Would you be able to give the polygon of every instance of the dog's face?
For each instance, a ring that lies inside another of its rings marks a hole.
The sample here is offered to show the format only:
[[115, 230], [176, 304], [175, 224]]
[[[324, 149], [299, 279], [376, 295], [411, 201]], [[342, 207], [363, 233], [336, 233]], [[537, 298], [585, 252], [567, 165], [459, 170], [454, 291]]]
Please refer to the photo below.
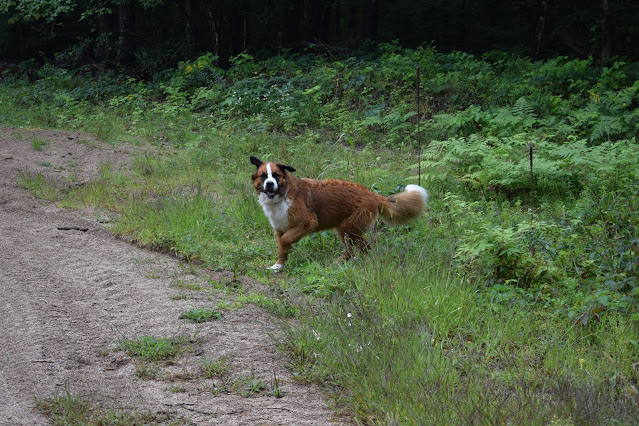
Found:
[[251, 163], [257, 167], [256, 171], [252, 174], [253, 185], [262, 203], [272, 203], [277, 202], [284, 198], [288, 192], [288, 187], [287, 172], [295, 172], [294, 168], [289, 166], [273, 162], [263, 162], [252, 155], [250, 158]]

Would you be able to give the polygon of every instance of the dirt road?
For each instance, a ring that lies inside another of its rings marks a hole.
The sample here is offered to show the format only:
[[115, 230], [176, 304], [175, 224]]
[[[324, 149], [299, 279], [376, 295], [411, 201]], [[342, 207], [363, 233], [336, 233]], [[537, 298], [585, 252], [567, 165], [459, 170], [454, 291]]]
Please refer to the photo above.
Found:
[[[328, 424], [336, 421], [319, 388], [295, 383], [285, 365], [285, 356], [277, 351], [268, 334], [277, 331], [272, 318], [262, 310], [251, 305], [226, 311], [222, 320], [194, 324], [178, 317], [192, 307], [210, 307], [227, 296], [220, 291], [191, 291], [184, 289], [206, 286], [208, 277], [218, 281], [228, 280], [228, 274], [188, 269], [171, 257], [144, 250], [113, 236], [89, 211], [60, 210], [52, 203], [37, 199], [18, 186], [19, 176], [42, 174], [60, 184], [80, 184], [89, 180], [102, 162], [127, 163], [131, 149], [100, 144], [92, 135], [38, 130], [0, 129], [0, 425], [47, 424], [49, 420], [36, 408], [35, 400], [66, 392], [90, 400], [99, 406], [136, 412], [148, 411], [161, 417], [188, 424]], [[117, 342], [144, 336], [172, 337], [179, 335], [196, 338], [173, 363], [151, 363], [152, 377], [140, 373], [145, 365], [120, 349]], [[211, 391], [220, 381], [204, 377], [201, 370], [203, 360], [216, 358], [229, 354], [230, 369], [227, 378], [250, 377], [261, 379], [268, 389], [273, 386], [273, 377], [277, 377], [284, 396], [278, 399], [266, 390], [245, 397], [236, 391], [215, 393]], [[262, 285], [242, 277], [241, 285], [252, 286]], [[34, 145], [43, 144], [42, 150], [34, 150]]]

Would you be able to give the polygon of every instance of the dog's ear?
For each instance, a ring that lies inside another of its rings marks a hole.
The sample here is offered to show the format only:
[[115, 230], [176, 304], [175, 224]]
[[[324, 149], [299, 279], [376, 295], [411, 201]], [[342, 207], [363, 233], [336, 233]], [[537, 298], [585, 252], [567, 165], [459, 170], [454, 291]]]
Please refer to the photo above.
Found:
[[250, 162], [254, 165], [259, 168], [263, 163], [262, 161], [257, 158], [253, 156], [250, 156]]
[[294, 172], [297, 170], [292, 167], [287, 165], [280, 164], [277, 164], [278, 167], [284, 171]]

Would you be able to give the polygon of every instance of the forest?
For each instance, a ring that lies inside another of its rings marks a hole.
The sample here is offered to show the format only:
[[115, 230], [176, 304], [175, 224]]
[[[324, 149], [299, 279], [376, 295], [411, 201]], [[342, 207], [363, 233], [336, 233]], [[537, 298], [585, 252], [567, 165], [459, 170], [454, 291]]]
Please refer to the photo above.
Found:
[[456, 50], [474, 54], [494, 50], [500, 50], [540, 59], [563, 55], [585, 58], [592, 57], [605, 64], [617, 56], [636, 58], [639, 52], [639, 5], [631, 0], [496, 0], [492, 1], [320, 0], [284, 1], [226, 0], [97, 0], [89, 1], [67, 0], [3, 0], [0, 4], [0, 55], [15, 60], [54, 60], [71, 66], [90, 65], [97, 71], [120, 65], [149, 77], [155, 72], [209, 52], [214, 55], [222, 68], [228, 68], [230, 58], [244, 52], [261, 59], [287, 52], [295, 53], [345, 54], [383, 42], [398, 41], [403, 47], [412, 48], [432, 44], [442, 51]]
[[[114, 217], [109, 229], [151, 248], [170, 251], [208, 268], [252, 276], [278, 289], [277, 296], [253, 295], [251, 300], [281, 320], [282, 336], [277, 339], [299, 381], [321, 384], [332, 396], [336, 407], [362, 424], [636, 424], [639, 414], [639, 144], [639, 3], [629, 0], [404, 1], [356, 0], [259, 1], [141, 0], [137, 1], [7, 0], [0, 3], [0, 125], [5, 127], [83, 130], [110, 144], [151, 145], [158, 155], [140, 155], [126, 171], [105, 167], [90, 185], [57, 187], [38, 176], [24, 176], [19, 185], [63, 208], [93, 207]], [[418, 181], [432, 196], [423, 220], [396, 229], [380, 224], [371, 231], [374, 248], [350, 262], [337, 263], [340, 241], [328, 231], [300, 240], [282, 274], [268, 274], [263, 270], [278, 250], [250, 183], [249, 155], [290, 164], [306, 177], [348, 179], [388, 196]], [[241, 289], [230, 285], [227, 291], [244, 296]]]

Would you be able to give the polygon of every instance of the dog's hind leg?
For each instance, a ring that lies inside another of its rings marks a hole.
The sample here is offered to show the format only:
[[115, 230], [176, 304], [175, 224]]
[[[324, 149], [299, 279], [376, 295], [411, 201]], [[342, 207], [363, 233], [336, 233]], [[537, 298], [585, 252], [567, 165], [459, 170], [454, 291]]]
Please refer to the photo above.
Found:
[[337, 230], [345, 250], [340, 257], [340, 260], [347, 260], [352, 256], [354, 247], [362, 251], [367, 251], [370, 247], [370, 243], [364, 235], [364, 233], [368, 228], [375, 218], [376, 215], [367, 212], [353, 215], [344, 221]]
[[370, 248], [370, 244], [367, 239], [367, 238], [363, 236], [361, 232], [344, 232], [340, 229], [338, 229], [338, 234], [342, 242], [344, 249], [338, 260], [347, 260], [351, 258], [353, 254], [355, 248], [362, 251], [366, 251]]

